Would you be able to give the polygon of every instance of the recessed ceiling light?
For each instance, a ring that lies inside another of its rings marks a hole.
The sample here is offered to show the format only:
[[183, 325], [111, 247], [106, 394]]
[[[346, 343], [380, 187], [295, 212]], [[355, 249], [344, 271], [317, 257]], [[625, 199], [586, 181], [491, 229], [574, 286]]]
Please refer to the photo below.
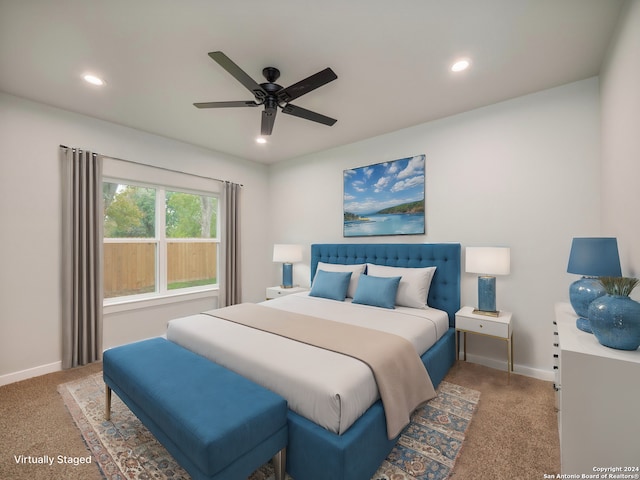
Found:
[[256, 142], [260, 144], [264, 144], [268, 142], [267, 141], [264, 137], [257, 137], [256, 140]]
[[461, 59], [457, 61], [451, 66], [451, 71], [456, 72], [460, 72], [466, 70], [470, 65], [470, 61], [467, 59]]
[[106, 82], [102, 79], [94, 75], [90, 74], [84, 74], [83, 79], [87, 82], [97, 86], [102, 86], [106, 84]]

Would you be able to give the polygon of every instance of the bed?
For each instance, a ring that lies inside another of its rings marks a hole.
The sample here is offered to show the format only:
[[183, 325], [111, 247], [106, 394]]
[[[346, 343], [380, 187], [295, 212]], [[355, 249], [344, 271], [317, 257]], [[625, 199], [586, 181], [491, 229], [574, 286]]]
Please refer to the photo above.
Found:
[[[277, 339], [269, 351], [262, 351], [264, 332], [216, 318], [216, 310], [169, 322], [167, 338], [249, 378], [279, 393], [287, 399], [290, 409], [288, 414], [289, 440], [286, 471], [296, 480], [317, 480], [329, 478], [341, 480], [369, 480], [396, 443], [397, 436], [390, 438], [383, 405], [376, 389], [366, 377], [371, 375], [370, 368], [356, 360], [348, 359], [349, 364], [333, 363], [339, 355], [282, 338]], [[322, 271], [345, 269], [344, 265], [363, 265], [404, 268], [412, 268], [411, 272], [436, 266], [428, 292], [427, 307], [421, 309], [399, 306], [389, 309], [355, 303], [353, 291], [344, 303], [302, 293], [263, 303], [283, 317], [290, 312], [310, 314], [320, 318], [347, 317], [356, 325], [378, 323], [373, 328], [407, 328], [410, 333], [391, 331], [408, 339], [426, 368], [434, 388], [440, 383], [455, 360], [454, 318], [460, 303], [460, 244], [316, 244], [311, 246], [311, 279], [315, 277], [319, 264]], [[275, 373], [270, 370], [283, 367], [292, 369], [290, 373]], [[316, 365], [326, 365], [328, 369], [310, 374]], [[416, 322], [428, 325], [425, 331], [413, 329]], [[328, 383], [336, 383], [341, 390], [334, 390], [333, 384], [323, 390]], [[301, 365], [303, 374], [295, 372]]]

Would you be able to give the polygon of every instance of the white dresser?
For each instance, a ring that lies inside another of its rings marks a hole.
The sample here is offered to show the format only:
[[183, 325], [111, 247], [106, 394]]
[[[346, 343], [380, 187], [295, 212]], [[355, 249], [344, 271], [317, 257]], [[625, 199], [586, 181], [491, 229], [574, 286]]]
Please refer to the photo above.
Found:
[[555, 307], [555, 327], [554, 344], [556, 348], [556, 387], [558, 395], [558, 421], [560, 437], [562, 474], [594, 474], [600, 472], [596, 468], [619, 467], [618, 473], [639, 474], [640, 462], [640, 350], [630, 352], [603, 347], [592, 334], [578, 330], [575, 323], [577, 317], [569, 303], [558, 303]]

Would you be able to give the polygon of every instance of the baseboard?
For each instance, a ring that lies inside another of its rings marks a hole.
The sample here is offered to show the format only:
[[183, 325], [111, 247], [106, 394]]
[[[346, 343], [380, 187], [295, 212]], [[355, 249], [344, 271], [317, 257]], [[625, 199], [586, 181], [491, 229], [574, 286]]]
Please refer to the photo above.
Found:
[[[6, 385], [38, 376], [62, 370], [61, 361], [48, 364], [21, 371], [3, 375], [0, 375], [0, 386]], [[523, 375], [546, 381], [554, 381], [555, 377], [553, 372], [515, 364], [514, 367], [514, 373]], [[507, 366], [506, 361], [497, 360], [492, 358], [471, 354], [467, 354], [467, 360], [473, 363], [480, 364], [492, 368], [506, 371]]]
[[61, 361], [32, 368], [0, 376], [0, 386], [9, 384], [35, 377], [62, 370]]
[[[546, 381], [554, 381], [555, 377], [553, 372], [517, 364], [514, 364], [514, 373]], [[499, 370], [504, 370], [506, 373], [507, 365], [506, 360], [499, 360], [492, 358], [467, 353], [467, 361], [475, 363]], [[461, 360], [463, 357], [462, 352], [460, 356]]]

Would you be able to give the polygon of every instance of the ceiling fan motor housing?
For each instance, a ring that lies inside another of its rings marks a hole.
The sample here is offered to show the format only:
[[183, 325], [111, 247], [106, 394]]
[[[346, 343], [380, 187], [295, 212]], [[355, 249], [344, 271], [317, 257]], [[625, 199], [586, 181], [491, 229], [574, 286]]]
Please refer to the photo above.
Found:
[[276, 97], [271, 95], [266, 98], [264, 102], [265, 110], [269, 115], [270, 115], [276, 112], [274, 111], [278, 105]]

